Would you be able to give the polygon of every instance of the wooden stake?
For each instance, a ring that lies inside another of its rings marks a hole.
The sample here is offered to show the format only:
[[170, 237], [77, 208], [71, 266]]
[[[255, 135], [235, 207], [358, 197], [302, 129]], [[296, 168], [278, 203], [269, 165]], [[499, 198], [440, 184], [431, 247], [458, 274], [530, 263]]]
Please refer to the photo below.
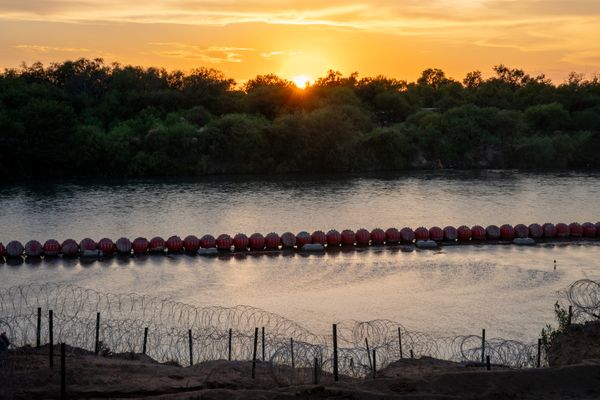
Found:
[[144, 332], [143, 345], [143, 349], [142, 354], [146, 355], [147, 349], [147, 345], [148, 331], [148, 327], [145, 327]]
[[333, 324], [333, 368], [334, 380], [336, 383], [339, 379], [338, 363], [338, 359], [337, 328], [337, 324]]
[[254, 343], [253, 353], [252, 370], [252, 379], [255, 379], [256, 362], [257, 354], [258, 334], [258, 327], [255, 328]]

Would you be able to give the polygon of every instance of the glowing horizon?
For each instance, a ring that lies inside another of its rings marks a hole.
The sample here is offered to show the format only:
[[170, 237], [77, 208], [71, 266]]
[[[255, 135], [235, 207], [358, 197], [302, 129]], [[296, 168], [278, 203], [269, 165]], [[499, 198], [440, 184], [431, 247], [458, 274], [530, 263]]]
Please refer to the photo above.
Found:
[[358, 71], [361, 76], [383, 75], [414, 81], [425, 68], [435, 67], [443, 69], [448, 76], [461, 80], [469, 71], [478, 70], [490, 76], [492, 66], [501, 64], [524, 69], [531, 74], [544, 73], [559, 84], [573, 71], [589, 75], [600, 72], [600, 24], [600, 3], [589, 0], [556, 1], [544, 0], [456, 0], [407, 0], [403, 1], [381, 0], [366, 3], [338, 0], [327, 2], [287, 0], [255, 0], [251, 2], [191, 0], [128, 1], [125, 5], [115, 0], [20, 0], [0, 3], [0, 68], [16, 67], [22, 62], [60, 62], [68, 59], [101, 57], [106, 61], [187, 71], [200, 66], [218, 69], [241, 83], [257, 75], [273, 73], [298, 83], [297, 76], [309, 77], [311, 82], [331, 69], [340, 71], [345, 75]]

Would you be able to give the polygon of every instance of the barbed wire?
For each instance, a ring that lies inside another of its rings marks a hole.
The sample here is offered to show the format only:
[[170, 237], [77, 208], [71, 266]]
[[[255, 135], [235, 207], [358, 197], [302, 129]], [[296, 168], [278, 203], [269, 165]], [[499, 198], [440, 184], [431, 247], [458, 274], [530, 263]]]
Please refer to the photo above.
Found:
[[[53, 310], [54, 343], [65, 342], [73, 349], [94, 350], [96, 335], [96, 313], [100, 313], [100, 352], [105, 353], [142, 353], [145, 328], [148, 328], [147, 355], [159, 362], [175, 362], [181, 365], [190, 365], [189, 329], [193, 345], [191, 360], [194, 364], [205, 361], [227, 359], [230, 351], [233, 360], [249, 360], [253, 359], [255, 327], [260, 329], [257, 359], [270, 362], [273, 378], [280, 384], [310, 383], [313, 378], [315, 357], [324, 378], [332, 373], [332, 336], [315, 334], [293, 321], [276, 314], [250, 306], [221, 307], [217, 306], [199, 307], [171, 300], [133, 293], [125, 294], [105, 293], [67, 283], [49, 283], [18, 286], [0, 290], [0, 328], [7, 333], [15, 347], [36, 345], [38, 308], [43, 309], [40, 335], [42, 343], [48, 342], [48, 311]], [[475, 335], [444, 337], [407, 329], [399, 323], [389, 320], [338, 322], [338, 348], [339, 371], [343, 376], [358, 378], [368, 376], [372, 368], [372, 350], [376, 350], [378, 370], [401, 358], [426, 356], [457, 362], [482, 362], [482, 338]], [[532, 344], [498, 338], [487, 338], [485, 348], [494, 363], [517, 368], [534, 366], [537, 348]], [[265, 331], [264, 350], [262, 338], [262, 327]], [[370, 343], [368, 352], [365, 339]]]

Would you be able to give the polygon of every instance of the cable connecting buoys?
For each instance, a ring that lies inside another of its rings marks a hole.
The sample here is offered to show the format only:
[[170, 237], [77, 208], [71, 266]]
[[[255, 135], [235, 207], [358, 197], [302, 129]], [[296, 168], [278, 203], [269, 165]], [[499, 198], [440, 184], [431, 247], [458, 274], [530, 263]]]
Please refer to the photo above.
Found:
[[361, 228], [356, 231], [355, 235], [356, 243], [359, 246], [368, 246], [370, 243], [370, 235], [369, 231], [363, 228]]
[[352, 246], [355, 244], [356, 240], [356, 236], [353, 230], [346, 229], [341, 232], [341, 242], [342, 246]]
[[24, 250], [24, 248], [22, 244], [18, 241], [12, 241], [7, 244], [6, 249], [6, 253], [8, 257], [19, 257], [23, 254]]
[[536, 223], [533, 223], [528, 226], [529, 236], [530, 237], [536, 239], [538, 239], [542, 237], [544, 232], [542, 226]]
[[150, 244], [147, 239], [142, 237], [135, 238], [132, 244], [134, 254], [144, 254], [149, 251], [150, 245]]
[[274, 232], [271, 232], [265, 236], [265, 247], [270, 250], [274, 250], [279, 249], [280, 244], [281, 240], [278, 234]]
[[499, 227], [495, 225], [490, 225], [486, 227], [486, 238], [490, 240], [499, 240], [501, 237], [501, 232]]
[[230, 250], [233, 245], [233, 241], [231, 237], [227, 234], [222, 234], [217, 237], [217, 238], [215, 242], [216, 248], [219, 250]]
[[318, 231], [313, 232], [311, 236], [313, 245], [314, 244], [319, 244], [323, 245], [326, 244], [326, 236], [324, 232], [320, 230], [316, 230]]
[[500, 227], [500, 231], [501, 239], [507, 241], [512, 241], [514, 238], [515, 234], [513, 226], [509, 224], [504, 224]]
[[400, 234], [401, 242], [406, 243], [412, 243], [415, 239], [415, 234], [413, 230], [409, 227], [405, 227], [400, 230]]
[[340, 246], [342, 241], [341, 235], [337, 230], [333, 229], [327, 232], [326, 236], [327, 246], [329, 247], [333, 247]]
[[582, 228], [580, 224], [576, 222], [572, 222], [574, 223], [569, 224], [569, 234], [571, 237], [575, 237], [579, 238], [582, 237], [583, 233], [583, 232]]
[[558, 223], [557, 222], [556, 227], [557, 232], [556, 237], [561, 238], [565, 238], [569, 237], [570, 233], [570, 231], [569, 226], [564, 223]]
[[209, 234], [204, 234], [200, 239], [200, 247], [207, 249], [216, 247], [216, 240], [213, 236]]
[[386, 243], [393, 244], [400, 242], [401, 238], [398, 229], [391, 227], [393, 228], [388, 228], [385, 232], [385, 239]]
[[384, 244], [385, 240], [385, 232], [380, 228], [376, 228], [371, 231], [370, 236], [371, 243], [376, 245], [380, 245]]
[[514, 226], [514, 234], [515, 238], [525, 238], [529, 237], [529, 229], [526, 225], [522, 224], [518, 224]]
[[312, 242], [312, 238], [310, 234], [309, 233], [305, 231], [300, 231], [296, 236], [296, 243], [298, 248], [302, 248], [305, 244], [309, 244]]
[[465, 225], [462, 225], [457, 228], [457, 238], [459, 242], [465, 242], [470, 240], [472, 235], [472, 229]]
[[37, 257], [41, 256], [42, 252], [42, 246], [40, 242], [36, 240], [31, 240], [26, 243], [25, 248], [24, 247], [26, 256], [31, 257]]
[[557, 230], [555, 225], [551, 223], [544, 223], [542, 227], [543, 231], [543, 237], [546, 238], [555, 238], [557, 235]]
[[415, 239], [419, 241], [419, 240], [423, 241], [425, 240], [429, 240], [429, 231], [427, 228], [423, 227], [418, 227], [420, 228], [415, 229], [414, 233], [415, 235]]
[[450, 242], [454, 242], [456, 241], [458, 236], [457, 229], [452, 226], [447, 226], [443, 228], [444, 240]]
[[189, 253], [193, 253], [197, 252], [201, 245], [200, 240], [197, 236], [193, 235], [187, 235], [183, 240], [183, 245], [185, 252]]
[[112, 254], [113, 253], [115, 249], [115, 245], [111, 239], [107, 238], [104, 238], [99, 241], [97, 246], [100, 251], [102, 251], [103, 254], [108, 255]]
[[592, 238], [596, 237], [596, 226], [590, 222], [586, 222], [581, 225], [583, 236], [587, 238]]
[[43, 248], [44, 255], [47, 256], [52, 257], [57, 256], [61, 253], [62, 248], [59, 242], [53, 239], [49, 239], [44, 243]]
[[159, 237], [155, 237], [150, 240], [150, 246], [149, 251], [152, 252], [164, 252], [165, 248], [165, 242], [163, 238]]
[[234, 236], [233, 241], [233, 245], [236, 251], [245, 251], [248, 249], [249, 245], [249, 240], [248, 238], [245, 234], [239, 233]]
[[440, 227], [436, 226], [435, 226], [433, 227], [432, 227], [428, 230], [430, 239], [436, 242], [440, 242], [444, 240], [444, 235], [443, 231]]
[[79, 247], [82, 252], [85, 251], [92, 251], [97, 249], [97, 245], [95, 241], [90, 238], [85, 238], [80, 242]]
[[286, 249], [293, 248], [296, 244], [296, 237], [293, 233], [289, 232], [285, 232], [285, 233], [281, 235], [281, 243], [283, 248], [288, 248]]
[[166, 247], [169, 253], [177, 253], [181, 251], [183, 246], [183, 242], [179, 236], [174, 235], [174, 236], [169, 237], [166, 242]]
[[128, 238], [122, 237], [115, 242], [115, 246], [117, 250], [118, 253], [123, 254], [131, 254], [131, 250], [132, 246], [131, 242]]
[[63, 256], [69, 257], [73, 257], [77, 255], [79, 252], [79, 248], [77, 242], [74, 241], [76, 240], [71, 239], [67, 239], [61, 244], [62, 252]]
[[263, 250], [265, 246], [265, 240], [262, 234], [258, 233], [255, 233], [250, 236], [249, 241], [249, 246], [251, 250]]
[[[474, 225], [476, 226], [471, 227], [471, 234], [472, 240], [478, 241], [482, 241], [487, 239], [487, 229], [479, 225]], [[493, 226], [492, 228], [492, 232], [494, 230]]]

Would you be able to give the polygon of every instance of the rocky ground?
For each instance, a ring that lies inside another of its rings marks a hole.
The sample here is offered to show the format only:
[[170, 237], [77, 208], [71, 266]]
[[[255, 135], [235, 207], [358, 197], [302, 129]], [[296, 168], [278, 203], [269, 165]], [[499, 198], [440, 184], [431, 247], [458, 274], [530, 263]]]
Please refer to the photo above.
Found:
[[[408, 399], [600, 399], [600, 360], [587, 360], [578, 364], [537, 369], [513, 370], [494, 367], [490, 372], [479, 366], [444, 361], [428, 358], [399, 360], [380, 371], [375, 379], [355, 379], [344, 377], [335, 384], [329, 374], [322, 374], [320, 384], [306, 384], [282, 387], [280, 377], [292, 372], [280, 368], [275, 375], [268, 363], [257, 363], [256, 379], [251, 379], [251, 362], [212, 361], [189, 367], [161, 364], [141, 355], [104, 357], [69, 349], [66, 361], [67, 398], [104, 399], [146, 398], [159, 399], [369, 399], [393, 398]], [[9, 354], [9, 358], [2, 361], [1, 399], [43, 399], [60, 398], [60, 362], [57, 356], [54, 369], [48, 368], [47, 348], [38, 350], [20, 349]], [[295, 373], [311, 376], [312, 371], [296, 371]]]

